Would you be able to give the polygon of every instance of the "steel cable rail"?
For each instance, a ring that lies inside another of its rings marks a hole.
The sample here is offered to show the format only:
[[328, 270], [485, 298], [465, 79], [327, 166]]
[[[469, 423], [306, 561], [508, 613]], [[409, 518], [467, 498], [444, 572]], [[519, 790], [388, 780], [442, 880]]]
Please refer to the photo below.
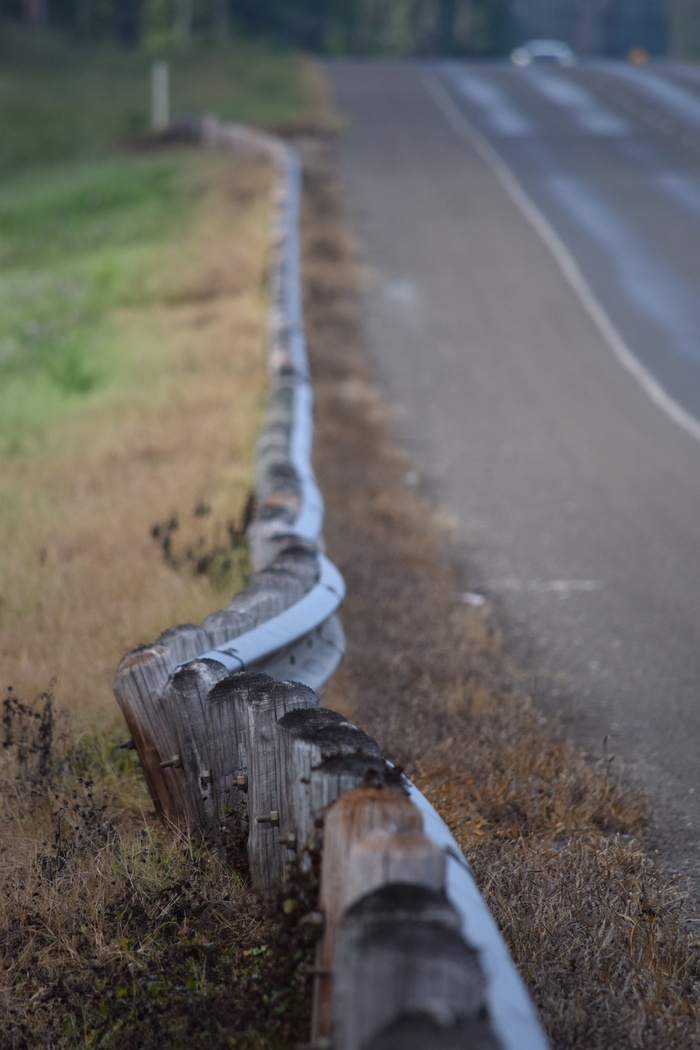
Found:
[[[336, 614], [345, 590], [342, 576], [322, 552], [323, 503], [311, 466], [313, 398], [302, 319], [299, 240], [301, 162], [296, 152], [276, 137], [207, 117], [193, 131], [207, 148], [243, 150], [271, 159], [277, 170], [269, 279], [271, 303], [268, 334], [269, 400], [264, 427], [256, 449], [257, 514], [246, 532], [254, 574], [246, 588], [199, 626], [189, 624], [167, 629], [154, 644], [133, 648], [118, 666], [114, 688], [137, 749], [156, 810], [169, 820], [203, 832], [247, 829], [252, 884], [261, 897], [273, 897], [289, 873], [293, 857], [316, 839], [318, 825], [325, 820], [321, 898], [326, 923], [315, 984], [313, 1045], [341, 1050], [389, 1050], [399, 1043], [405, 1048], [476, 1047], [486, 1050], [545, 1050], [548, 1045], [524, 986], [500, 934], [477, 889], [468, 864], [441, 818], [413, 784], [394, 773], [373, 741], [339, 715], [321, 708], [316, 693], [333, 674], [344, 654], [344, 636]], [[362, 965], [352, 962], [359, 944]], [[378, 980], [362, 985], [378, 969]]]

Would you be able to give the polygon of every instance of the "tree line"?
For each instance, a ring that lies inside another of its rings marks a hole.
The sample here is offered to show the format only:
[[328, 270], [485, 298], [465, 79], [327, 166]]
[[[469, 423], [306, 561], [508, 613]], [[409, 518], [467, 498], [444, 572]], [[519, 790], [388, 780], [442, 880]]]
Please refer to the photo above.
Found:
[[137, 47], [148, 35], [184, 42], [197, 33], [225, 37], [233, 28], [319, 53], [340, 54], [388, 53], [402, 55], [457, 54], [500, 54], [510, 47], [509, 0], [0, 0], [0, 17], [22, 21], [37, 32], [50, 27], [86, 39], [113, 39], [125, 47]]

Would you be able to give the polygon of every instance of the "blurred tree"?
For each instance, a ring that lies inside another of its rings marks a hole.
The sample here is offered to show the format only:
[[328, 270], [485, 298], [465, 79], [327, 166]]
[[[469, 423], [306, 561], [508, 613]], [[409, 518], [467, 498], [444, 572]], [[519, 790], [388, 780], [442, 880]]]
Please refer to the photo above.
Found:
[[212, 4], [212, 25], [215, 35], [220, 38], [225, 37], [229, 30], [229, 0], [211, 0]]
[[119, 42], [123, 47], [130, 49], [136, 48], [140, 42], [141, 30], [142, 0], [116, 0], [114, 7], [116, 34]]
[[41, 29], [46, 27], [48, 20], [48, 0], [23, 0], [24, 17], [27, 24], [34, 29]]
[[144, 33], [187, 41], [193, 33], [204, 31], [221, 37], [227, 33], [231, 19], [240, 30], [277, 39], [286, 44], [319, 53], [381, 53], [413, 55], [487, 53], [504, 53], [509, 48], [508, 13], [514, 0], [49, 0], [35, 0], [0, 0], [0, 16], [24, 20], [32, 26], [41, 26], [49, 20], [55, 27], [74, 32], [81, 37], [113, 37], [125, 47], [137, 47]]
[[700, 0], [669, 0], [670, 42], [670, 50], [674, 57], [682, 59], [697, 61], [700, 57]]
[[173, 26], [173, 35], [176, 41], [183, 43], [189, 40], [191, 34], [194, 11], [194, 0], [175, 0]]
[[437, 49], [440, 54], [449, 54], [453, 52], [455, 45], [455, 22], [457, 10], [457, 0], [439, 0], [437, 20]]

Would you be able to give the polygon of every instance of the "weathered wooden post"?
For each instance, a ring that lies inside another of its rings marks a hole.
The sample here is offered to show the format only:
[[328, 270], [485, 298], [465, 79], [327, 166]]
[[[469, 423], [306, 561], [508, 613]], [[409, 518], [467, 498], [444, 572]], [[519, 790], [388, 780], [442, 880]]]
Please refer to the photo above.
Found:
[[177, 738], [161, 699], [163, 688], [178, 661], [171, 650], [165, 645], [138, 646], [128, 652], [119, 664], [114, 681], [114, 691], [137, 750], [148, 788], [159, 816], [180, 823], [186, 819], [188, 804], [181, 779], [177, 777], [173, 767], [161, 765], [176, 754]]
[[[324, 708], [291, 710], [278, 720], [279, 733], [278, 741], [282, 804], [280, 808], [280, 843], [286, 847], [282, 855], [282, 875], [287, 874], [295, 851], [312, 844], [317, 820], [323, 811], [346, 790], [359, 785], [369, 775], [377, 782], [383, 781], [385, 765], [376, 742], [336, 712]], [[331, 763], [351, 759], [340, 767]]]
[[321, 872], [320, 906], [324, 916], [324, 933], [317, 950], [312, 1029], [312, 1042], [320, 1043], [330, 1038], [332, 1029], [331, 984], [337, 929], [348, 898], [347, 880], [350, 851], [355, 842], [376, 830], [388, 830], [421, 833], [423, 822], [418, 811], [403, 791], [392, 787], [380, 786], [376, 787], [358, 787], [342, 795], [327, 811], [324, 824], [324, 843]]
[[201, 630], [187, 625], [166, 633], [175, 644], [171, 646], [143, 646], [131, 651], [121, 662], [115, 681], [115, 690], [139, 754], [148, 786], [158, 813], [166, 819], [204, 834], [226, 827], [231, 813], [239, 826], [242, 820], [241, 805], [246, 800], [247, 778], [247, 761], [244, 732], [247, 706], [252, 692], [273, 682], [269, 675], [253, 672], [230, 673], [217, 660], [197, 658], [177, 665], [173, 651], [183, 650], [182, 635], [193, 645], [207, 647], [211, 644]]
[[331, 755], [311, 770], [309, 790], [309, 806], [317, 828], [320, 817], [325, 814], [329, 807], [346, 793], [362, 786], [380, 786], [386, 781], [388, 769], [387, 763], [379, 753], [363, 750], [359, 752]]
[[[338, 927], [333, 976], [333, 1050], [490, 1050], [500, 1050], [488, 1021], [484, 1004], [484, 982], [476, 952], [463, 941], [458, 915], [441, 890], [404, 879], [400, 882], [390, 882], [357, 900], [343, 916]], [[410, 869], [414, 847], [406, 842], [403, 863]], [[374, 880], [380, 873], [376, 866], [382, 852], [373, 851]], [[395, 861], [402, 851], [394, 845]]]
[[344, 901], [338, 905], [344, 912], [361, 898], [388, 884], [396, 883], [415, 884], [441, 892], [445, 885], [446, 864], [445, 855], [433, 842], [420, 832], [414, 831], [377, 830], [369, 833], [352, 844], [348, 857], [344, 881]]
[[272, 566], [254, 575], [235, 601], [235, 606], [253, 619], [256, 625], [265, 622], [288, 608], [302, 597], [306, 590], [304, 582], [288, 571]]
[[317, 582], [319, 575], [318, 555], [315, 547], [287, 534], [274, 550], [274, 560], [254, 575], [244, 589], [235, 596], [226, 608], [214, 612], [203, 621], [201, 630], [204, 634], [206, 642], [200, 653], [211, 647], [217, 647], [253, 629], [282, 612], [301, 599]]
[[278, 720], [288, 712], [300, 708], [317, 708], [320, 701], [313, 691], [300, 683], [284, 682], [272, 682], [262, 688], [253, 691], [246, 712], [245, 738], [248, 761], [248, 795], [249, 817], [248, 856], [253, 888], [258, 895], [267, 899], [273, 898], [279, 890], [282, 876], [282, 848], [279, 841], [280, 808], [286, 803], [282, 795], [284, 780], [280, 774], [279, 735]]
[[167, 647], [172, 655], [175, 665], [195, 658], [205, 652], [211, 647], [206, 631], [202, 627], [192, 624], [183, 624], [169, 628], [161, 634], [154, 644]]
[[[499, 1050], [485, 1011], [485, 985], [477, 954], [463, 939], [460, 918], [445, 894], [446, 858], [442, 850], [418, 829], [398, 830], [390, 805], [379, 806], [366, 789], [354, 792], [346, 813], [334, 820], [333, 809], [342, 810], [343, 798], [328, 814], [326, 848], [341, 853], [335, 856], [323, 854], [323, 877], [332, 868], [334, 900], [322, 889], [326, 910], [326, 948], [330, 932], [335, 942], [332, 952], [331, 1021], [325, 1036], [332, 1035], [333, 1050], [426, 1050]], [[375, 829], [357, 836], [361, 823], [375, 823]], [[351, 843], [342, 847], [344, 829], [350, 829]], [[381, 824], [381, 807], [389, 820]]]
[[241, 672], [228, 675], [215, 685], [207, 696], [207, 740], [212, 772], [212, 784], [220, 832], [225, 834], [233, 830], [240, 832], [248, 828], [247, 799], [250, 761], [246, 749], [246, 728], [247, 709], [254, 694], [272, 683], [270, 676], [259, 672]]
[[231, 640], [252, 629], [256, 626], [254, 618], [246, 612], [229, 607], [210, 614], [202, 623], [202, 628], [207, 638], [207, 643], [205, 648], [201, 650], [202, 654], [208, 649], [223, 645]]
[[[219, 776], [219, 770], [214, 770], [209, 745], [208, 721], [212, 706], [209, 702], [209, 695], [214, 686], [230, 674], [225, 666], [216, 660], [199, 658], [180, 665], [172, 672], [163, 690], [162, 703], [175, 737], [175, 749], [171, 761], [177, 775], [182, 781], [183, 789], [187, 802], [185, 815], [187, 824], [193, 829], [207, 834], [216, 828], [219, 817], [214, 780]], [[235, 725], [231, 724], [225, 732], [226, 743], [237, 756]]]

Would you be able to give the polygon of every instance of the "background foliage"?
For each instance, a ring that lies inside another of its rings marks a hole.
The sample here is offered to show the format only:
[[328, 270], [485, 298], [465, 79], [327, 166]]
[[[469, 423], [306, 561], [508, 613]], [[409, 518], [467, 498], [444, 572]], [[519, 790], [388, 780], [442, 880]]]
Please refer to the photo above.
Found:
[[20, 19], [35, 27], [49, 26], [67, 31], [81, 38], [112, 38], [129, 48], [144, 43], [157, 46], [167, 41], [186, 42], [194, 33], [219, 39], [232, 29], [257, 34], [312, 51], [329, 53], [460, 54], [492, 54], [505, 52], [510, 45], [509, 0], [293, 0], [177, 0], [0, 0], [0, 17]]

